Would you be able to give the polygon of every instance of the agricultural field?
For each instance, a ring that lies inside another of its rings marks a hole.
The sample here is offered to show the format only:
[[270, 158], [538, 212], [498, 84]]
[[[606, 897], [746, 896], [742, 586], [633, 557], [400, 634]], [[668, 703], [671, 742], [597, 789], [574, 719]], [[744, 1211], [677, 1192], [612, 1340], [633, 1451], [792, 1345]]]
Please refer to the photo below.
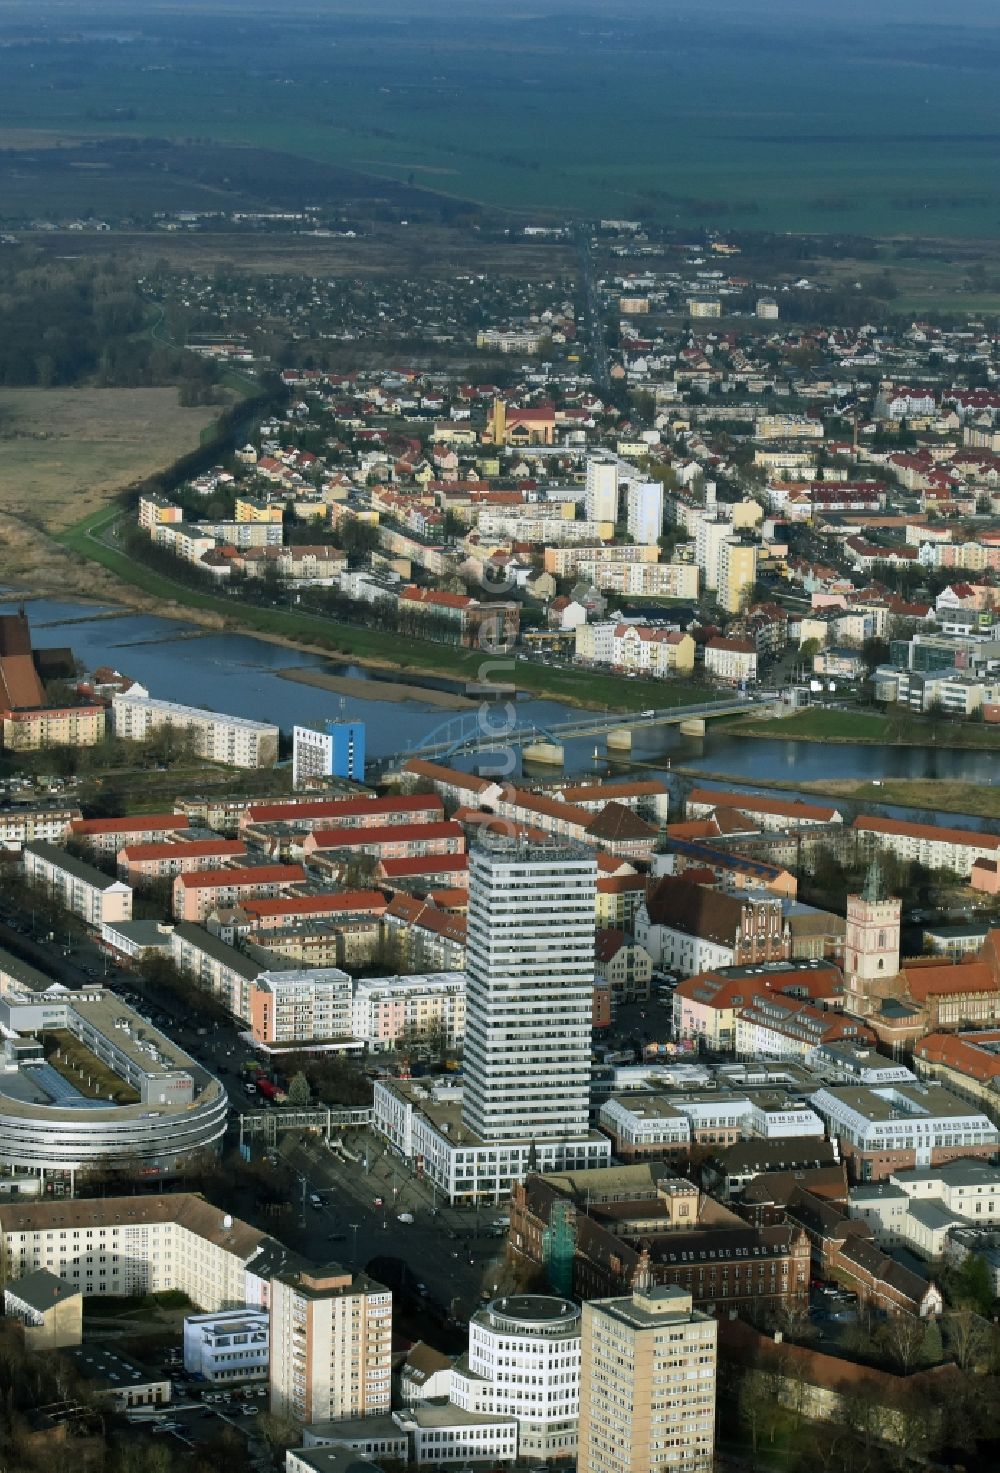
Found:
[[140, 17], [120, 0], [82, 0], [68, 29], [61, 6], [44, 0], [29, 15], [17, 7], [0, 14], [0, 42], [6, 40], [4, 116], [11, 142], [46, 133], [71, 145], [82, 137], [246, 144], [299, 158], [301, 170], [180, 173], [169, 166], [82, 159], [70, 170], [40, 147], [3, 181], [4, 214], [46, 211], [45, 186], [81, 215], [128, 199], [128, 209], [208, 209], [226, 200], [329, 205], [345, 202], [362, 176], [379, 181], [385, 215], [467, 201], [538, 216], [639, 215], [665, 224], [887, 235], [990, 236], [1000, 227], [1000, 135], [996, 130], [994, 78], [1000, 59], [1000, 15], [981, 0], [964, 0], [946, 12], [929, 4], [824, 7], [723, 0], [680, 11], [667, 0], [544, 0], [522, 16], [438, 0], [337, 0], [319, 11], [301, 4], [234, 7], [226, 0], [152, 0]]
[[0, 388], [0, 517], [5, 523], [11, 518], [53, 531], [63, 529], [105, 505], [122, 488], [161, 469], [197, 445], [201, 435], [220, 411], [217, 407], [181, 408], [176, 387], [154, 388]]

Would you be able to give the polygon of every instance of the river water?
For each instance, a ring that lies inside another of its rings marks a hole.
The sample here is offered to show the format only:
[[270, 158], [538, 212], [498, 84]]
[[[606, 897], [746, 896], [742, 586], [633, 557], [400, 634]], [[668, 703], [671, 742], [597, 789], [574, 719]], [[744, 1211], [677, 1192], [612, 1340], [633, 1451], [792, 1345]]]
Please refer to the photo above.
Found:
[[[340, 695], [283, 678], [280, 669], [300, 668], [359, 678], [376, 688], [381, 673], [277, 645], [250, 635], [204, 631], [192, 624], [98, 606], [38, 599], [27, 603], [35, 647], [69, 645], [88, 671], [100, 665], [112, 666], [144, 684], [154, 696], [280, 724], [283, 729], [342, 715], [365, 722], [368, 755], [375, 758], [418, 747], [422, 741], [443, 739], [459, 714], [417, 698], [400, 702]], [[676, 727], [638, 729], [630, 763], [609, 768], [601, 739], [579, 739], [567, 742], [565, 773], [578, 776], [624, 770], [662, 773], [675, 766], [733, 775], [749, 788], [772, 781], [793, 783], [825, 779], [922, 778], [978, 781], [988, 786], [998, 769], [996, 758], [989, 752], [743, 739], [710, 730], [704, 738], [683, 738]], [[581, 714], [563, 703], [519, 697], [516, 703], [518, 719], [543, 727]], [[455, 762], [466, 768], [496, 769], [498, 758], [488, 753]], [[503, 703], [487, 710], [486, 717], [494, 727], [502, 724]], [[532, 776], [555, 778], [558, 769], [532, 769]], [[418, 677], [384, 675], [417, 687]], [[424, 683], [451, 690], [457, 687], [444, 679]], [[17, 604], [0, 602], [0, 611], [10, 612]]]

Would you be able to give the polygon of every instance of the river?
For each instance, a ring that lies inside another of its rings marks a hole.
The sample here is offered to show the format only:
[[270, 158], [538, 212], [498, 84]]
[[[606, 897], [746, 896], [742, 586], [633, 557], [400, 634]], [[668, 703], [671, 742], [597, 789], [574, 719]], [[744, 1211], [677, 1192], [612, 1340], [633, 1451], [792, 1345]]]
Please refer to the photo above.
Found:
[[[277, 723], [284, 729], [342, 715], [365, 722], [368, 755], [375, 758], [410, 749], [429, 739], [441, 740], [458, 715], [418, 698], [401, 701], [346, 697], [281, 677], [279, 670], [301, 668], [354, 677], [377, 690], [380, 672], [269, 643], [254, 636], [206, 631], [195, 625], [103, 606], [36, 598], [27, 603], [35, 647], [69, 645], [88, 671], [107, 664], [140, 681], [154, 696]], [[638, 729], [630, 763], [608, 767], [602, 743], [592, 738], [567, 742], [565, 773], [578, 776], [624, 770], [663, 773], [673, 767], [731, 774], [749, 788], [775, 781], [791, 784], [829, 779], [920, 778], [990, 782], [997, 770], [995, 755], [984, 751], [743, 739], [710, 730], [704, 738], [682, 737], [676, 727]], [[522, 696], [517, 698], [517, 717], [543, 727], [581, 714], [565, 704]], [[462, 692], [454, 683], [385, 672], [380, 678]], [[490, 770], [498, 758], [487, 753], [455, 763], [464, 767]], [[501, 724], [503, 705], [486, 712], [492, 726]], [[532, 775], [550, 779], [558, 775], [555, 768], [539, 768]], [[9, 613], [18, 605], [6, 601], [0, 611]]]

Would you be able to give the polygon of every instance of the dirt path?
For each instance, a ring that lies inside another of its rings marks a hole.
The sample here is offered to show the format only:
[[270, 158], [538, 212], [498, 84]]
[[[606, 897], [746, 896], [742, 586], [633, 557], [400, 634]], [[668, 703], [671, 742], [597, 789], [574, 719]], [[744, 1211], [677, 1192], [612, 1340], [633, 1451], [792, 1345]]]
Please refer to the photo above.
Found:
[[471, 698], [435, 688], [378, 679], [370, 680], [358, 677], [341, 676], [299, 667], [283, 668], [277, 672], [282, 678], [336, 693], [371, 700], [397, 703], [414, 700], [452, 710], [467, 710], [479, 704]]

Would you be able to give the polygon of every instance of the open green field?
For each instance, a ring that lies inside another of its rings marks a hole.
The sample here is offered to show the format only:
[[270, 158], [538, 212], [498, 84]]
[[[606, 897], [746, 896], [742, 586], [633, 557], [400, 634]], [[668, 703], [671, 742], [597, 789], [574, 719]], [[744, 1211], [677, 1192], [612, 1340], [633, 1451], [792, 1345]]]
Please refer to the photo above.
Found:
[[120, 488], [158, 471], [197, 445], [201, 433], [219, 413], [218, 407], [183, 408], [179, 405], [177, 387], [154, 388], [0, 388], [0, 512], [51, 529], [62, 529], [102, 508]]
[[785, 716], [742, 719], [726, 727], [729, 733], [742, 736], [825, 742], [907, 745], [951, 747], [978, 750], [1000, 750], [1000, 728], [988, 725], [927, 720], [907, 712], [894, 716], [875, 712], [808, 708]]
[[[873, 234], [993, 235], [1000, 226], [1000, 136], [996, 125], [995, 80], [1000, 60], [1000, 14], [982, 0], [958, 0], [948, 9], [908, 0], [903, 24], [896, 5], [817, 7], [761, 0], [714, 0], [681, 10], [668, 0], [546, 0], [518, 14], [444, 0], [334, 0], [324, 6], [150, 0], [140, 16], [122, 0], [80, 0], [69, 27], [56, 0], [32, 8], [0, 8], [0, 38], [18, 42], [4, 51], [4, 121], [12, 139], [104, 137], [218, 140], [286, 152], [304, 160], [381, 177], [394, 186], [536, 214], [655, 218], [671, 224]], [[132, 210], [206, 208], [262, 189], [209, 172], [199, 178], [141, 169], [97, 159], [59, 179], [67, 213], [108, 212], [126, 195]], [[3, 180], [4, 214], [36, 215], [51, 165], [41, 147]], [[350, 181], [331, 181], [314, 203], [326, 208], [350, 195]], [[281, 185], [267, 184], [272, 201], [297, 190], [292, 168]], [[387, 183], [385, 208], [399, 210], [399, 199]]]
[[633, 711], [659, 706], [688, 705], [711, 697], [711, 691], [689, 681], [627, 680], [580, 671], [562, 670], [512, 658], [509, 672], [499, 657], [490, 657], [483, 672], [484, 654], [408, 637], [403, 645], [394, 633], [335, 621], [299, 611], [260, 607], [184, 585], [138, 563], [104, 540], [121, 513], [117, 506], [100, 510], [59, 534], [59, 544], [79, 558], [98, 563], [116, 577], [156, 600], [156, 612], [207, 616], [230, 627], [352, 658], [360, 663], [385, 666], [403, 672], [443, 675], [476, 683], [484, 679], [513, 683], [518, 689], [588, 708]]

